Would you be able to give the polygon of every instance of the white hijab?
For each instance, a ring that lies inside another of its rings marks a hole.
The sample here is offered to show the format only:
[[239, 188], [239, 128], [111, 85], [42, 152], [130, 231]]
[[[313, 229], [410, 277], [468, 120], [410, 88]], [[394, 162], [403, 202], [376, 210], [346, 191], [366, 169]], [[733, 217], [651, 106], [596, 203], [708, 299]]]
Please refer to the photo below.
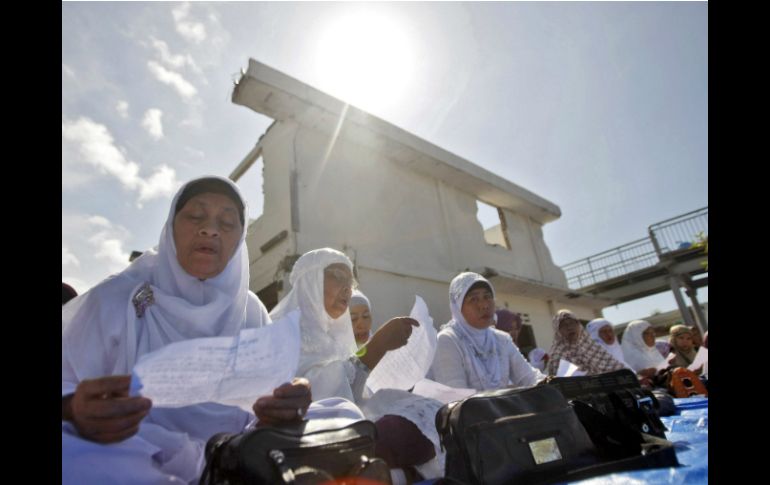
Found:
[[649, 346], [645, 343], [642, 335], [645, 330], [651, 326], [649, 322], [641, 320], [635, 320], [630, 322], [623, 334], [621, 346], [626, 363], [636, 372], [644, 369], [657, 367], [664, 359], [655, 346]]
[[608, 352], [618, 361], [627, 366], [624, 359], [623, 351], [617, 339], [610, 345], [603, 340], [599, 334], [599, 331], [606, 326], [612, 327], [612, 323], [605, 319], [599, 318], [591, 321], [587, 324], [587, 329], [592, 339], [605, 349]]
[[546, 372], [545, 371], [546, 364], [544, 359], [547, 354], [545, 350], [538, 347], [533, 349], [529, 352], [528, 357], [530, 363], [534, 368], [538, 369], [542, 372]]
[[471, 272], [463, 272], [454, 278], [450, 284], [449, 291], [450, 308], [452, 319], [442, 328], [451, 328], [458, 337], [464, 348], [464, 353], [471, 364], [471, 370], [482, 384], [484, 389], [496, 389], [502, 386], [502, 375], [497, 340], [491, 327], [483, 329], [477, 329], [466, 322], [461, 311], [464, 298], [471, 286], [480, 281], [486, 283], [494, 294], [494, 289], [492, 284], [479, 274]]
[[290, 291], [269, 314], [273, 320], [279, 319], [296, 309], [301, 309], [300, 325], [302, 337], [300, 360], [297, 374], [308, 378], [312, 383], [314, 399], [336, 396], [353, 400], [352, 393], [342, 363], [351, 357], [357, 350], [349, 310], [335, 320], [326, 312], [324, 302], [324, 269], [330, 265], [337, 263], [345, 264], [352, 272], [352, 263], [344, 253], [330, 248], [323, 248], [307, 252], [296, 261], [289, 278], [292, 287]]
[[[246, 230], [245, 226], [233, 255], [224, 270], [217, 276], [202, 281], [188, 274], [178, 263], [173, 235], [173, 225], [177, 200], [190, 183], [206, 178], [216, 179], [228, 184], [242, 201], [244, 221], [249, 221], [245, 200], [233, 182], [222, 177], [208, 176], [188, 182], [178, 191], [171, 204], [166, 222], [162, 230], [158, 247], [147, 251], [122, 272], [106, 279], [87, 292], [62, 307], [62, 355], [63, 367], [62, 392], [72, 392], [79, 381], [106, 375], [129, 374], [139, 356], [173, 342], [198, 337], [237, 335], [242, 327], [258, 327], [267, 323], [265, 309], [255, 294], [249, 291], [249, 263], [245, 240]], [[145, 309], [133, 301], [144, 290]], [[65, 368], [74, 374], [65, 376]]]

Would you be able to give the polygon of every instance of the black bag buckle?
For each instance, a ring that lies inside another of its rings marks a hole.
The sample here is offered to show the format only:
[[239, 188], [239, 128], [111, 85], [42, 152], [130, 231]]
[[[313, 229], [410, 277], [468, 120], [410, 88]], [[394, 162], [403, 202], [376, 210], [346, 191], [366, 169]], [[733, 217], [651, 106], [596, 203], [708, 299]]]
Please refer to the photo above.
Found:
[[646, 397], [636, 399], [636, 403], [638, 408], [645, 411], [649, 411], [649, 410], [653, 409], [653, 402], [651, 397], [648, 396]]

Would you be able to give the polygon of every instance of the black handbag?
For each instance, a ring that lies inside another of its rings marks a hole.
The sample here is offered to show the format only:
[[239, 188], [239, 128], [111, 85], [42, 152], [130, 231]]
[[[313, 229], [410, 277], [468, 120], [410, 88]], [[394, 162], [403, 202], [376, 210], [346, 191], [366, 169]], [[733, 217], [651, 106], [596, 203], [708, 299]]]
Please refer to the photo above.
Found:
[[611, 419], [641, 432], [664, 438], [666, 429], [659, 416], [658, 412], [660, 405], [652, 391], [642, 388], [636, 375], [629, 369], [619, 370], [597, 375], [554, 378], [549, 381], [548, 385], [557, 388], [567, 401], [578, 400], [585, 402]]
[[[555, 387], [539, 386], [531, 388], [486, 391], [446, 405], [437, 412], [436, 424], [446, 456], [445, 477], [451, 481], [469, 484], [543, 484], [579, 480], [617, 471], [679, 465], [671, 442], [624, 427], [582, 402], [570, 404]], [[586, 430], [586, 422], [592, 429], [590, 433]]]
[[348, 419], [324, 419], [320, 420], [307, 420], [278, 427], [261, 427], [238, 434], [220, 433], [209, 439], [206, 448], [206, 465], [201, 480], [201, 485], [305, 484], [317, 484], [342, 478], [349, 479], [346, 483], [356, 484], [355, 478], [365, 478], [375, 483], [390, 484], [389, 468], [383, 460], [375, 457], [376, 426], [371, 421], [363, 420], [353, 422]]

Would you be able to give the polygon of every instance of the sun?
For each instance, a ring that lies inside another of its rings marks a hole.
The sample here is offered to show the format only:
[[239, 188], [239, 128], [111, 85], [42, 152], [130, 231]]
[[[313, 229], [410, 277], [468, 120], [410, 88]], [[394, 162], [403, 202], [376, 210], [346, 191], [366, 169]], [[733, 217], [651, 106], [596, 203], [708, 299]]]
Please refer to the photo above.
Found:
[[411, 80], [414, 62], [412, 45], [403, 24], [390, 16], [372, 11], [360, 11], [338, 15], [325, 25], [317, 44], [316, 68], [320, 89], [350, 104], [370, 112], [377, 112], [389, 105], [402, 100]]

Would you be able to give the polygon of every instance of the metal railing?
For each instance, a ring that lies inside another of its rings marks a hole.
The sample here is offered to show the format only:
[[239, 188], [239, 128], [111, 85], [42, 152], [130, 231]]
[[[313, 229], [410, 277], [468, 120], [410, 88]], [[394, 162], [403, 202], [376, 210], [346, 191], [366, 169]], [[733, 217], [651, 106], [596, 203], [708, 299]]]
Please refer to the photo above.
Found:
[[580, 288], [646, 268], [654, 266], [660, 261], [650, 238], [644, 238], [563, 266], [569, 287], [575, 289]]
[[647, 268], [652, 267], [660, 262], [659, 255], [674, 251], [686, 249], [696, 242], [698, 234], [708, 235], [708, 206], [652, 225], [647, 229], [650, 236], [562, 266], [567, 278], [569, 288], [578, 289]]
[[659, 255], [678, 250], [687, 249], [698, 241], [698, 234], [708, 237], [708, 206], [649, 226], [648, 230], [649, 236], [656, 250]]

